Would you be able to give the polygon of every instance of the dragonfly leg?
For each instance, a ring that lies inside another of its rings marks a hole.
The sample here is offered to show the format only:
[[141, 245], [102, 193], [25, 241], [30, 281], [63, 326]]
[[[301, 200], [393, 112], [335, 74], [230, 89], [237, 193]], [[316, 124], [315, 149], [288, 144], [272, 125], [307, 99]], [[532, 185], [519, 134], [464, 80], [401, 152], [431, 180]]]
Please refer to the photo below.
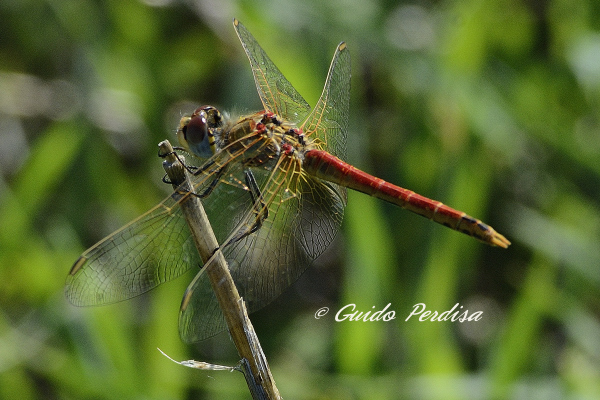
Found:
[[[201, 193], [195, 193], [195, 196], [201, 199], [206, 197], [211, 194], [218, 184], [221, 178], [226, 170], [226, 166], [222, 166], [217, 169], [215, 178], [211, 182], [205, 190]], [[198, 175], [205, 171], [215, 163], [210, 161], [209, 165], [206, 165], [196, 171], [194, 175]]]
[[236, 242], [253, 233], [260, 229], [265, 219], [268, 218], [268, 208], [261, 193], [255, 178], [251, 171], [247, 170], [245, 172], [245, 179], [252, 201], [253, 207], [253, 211], [256, 216], [254, 223], [248, 228], [242, 227], [225, 245]]
[[254, 176], [251, 171], [245, 171], [245, 178], [254, 207], [254, 212], [256, 213], [257, 217], [255, 222], [251, 228], [249, 233], [253, 233], [261, 227], [263, 222], [268, 216], [268, 207], [267, 207]]
[[[160, 153], [160, 149], [159, 152], [158, 156], [162, 158], [165, 158], [170, 155], [173, 154], [181, 164], [189, 173], [193, 174], [197, 173], [194, 171], [198, 170], [198, 167], [194, 166], [187, 165], [179, 156], [177, 152], [173, 151], [169, 153], [164, 154]], [[167, 178], [167, 174], [165, 174], [162, 179], [162, 182], [168, 184], [172, 184], [172, 182]], [[186, 150], [180, 147], [175, 147], [172, 149], [177, 150], [185, 151]]]

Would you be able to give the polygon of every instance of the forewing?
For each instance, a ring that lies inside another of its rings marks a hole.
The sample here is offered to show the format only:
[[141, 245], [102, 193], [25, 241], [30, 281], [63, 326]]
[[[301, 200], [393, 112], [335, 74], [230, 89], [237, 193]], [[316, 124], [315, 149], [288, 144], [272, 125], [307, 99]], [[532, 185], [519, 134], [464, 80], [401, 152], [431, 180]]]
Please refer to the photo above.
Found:
[[252, 35], [238, 20], [234, 19], [234, 27], [250, 62], [258, 93], [265, 109], [278, 115], [285, 120], [295, 124], [300, 122], [310, 112], [310, 106], [283, 75], [270, 59]]
[[185, 220], [177, 203], [171, 196], [154, 208], [93, 246], [81, 255], [72, 268], [67, 278], [65, 292], [68, 299], [74, 304], [79, 306], [98, 305], [116, 302], [134, 297], [150, 290], [160, 284], [178, 277], [194, 265], [199, 265], [200, 261]]
[[317, 104], [305, 121], [303, 122], [302, 127], [307, 136], [317, 141], [318, 147], [342, 159], [345, 159], [349, 112], [351, 67], [349, 50], [344, 42], [338, 45], [331, 63], [323, 91]]
[[[148, 291], [160, 284], [178, 277], [192, 267], [200, 268], [202, 263], [178, 203], [181, 199], [181, 192], [177, 191], [157, 206], [99, 242], [83, 253], [73, 266], [67, 278], [65, 291], [68, 299], [74, 304], [80, 306], [107, 304], [131, 298]], [[227, 180], [232, 177], [227, 174], [218, 174], [222, 170], [228, 170], [241, 154], [221, 151], [207, 161], [192, 178], [197, 193], [205, 193], [212, 187], [220, 187], [219, 195], [207, 197], [208, 208], [212, 210], [212, 217], [218, 220], [217, 230], [221, 239], [229, 235], [248, 208], [252, 206], [247, 199], [243, 184], [236, 180]]]

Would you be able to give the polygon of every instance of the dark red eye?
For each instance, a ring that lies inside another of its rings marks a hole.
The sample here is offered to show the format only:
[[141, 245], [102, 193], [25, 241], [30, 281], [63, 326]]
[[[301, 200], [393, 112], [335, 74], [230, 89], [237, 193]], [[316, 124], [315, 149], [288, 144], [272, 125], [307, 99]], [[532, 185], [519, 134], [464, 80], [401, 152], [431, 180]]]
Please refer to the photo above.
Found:
[[196, 115], [194, 113], [188, 123], [183, 129], [184, 137], [188, 144], [192, 148], [196, 147], [204, 142], [208, 140], [208, 127], [206, 119], [206, 113], [203, 111]]
[[180, 127], [177, 132], [179, 140], [182, 146], [198, 157], [203, 158], [207, 158], [211, 156], [218, 150], [216, 144], [215, 138], [219, 137], [223, 123], [221, 114], [217, 109], [211, 106], [203, 106], [196, 109], [191, 116], [182, 118], [180, 122]]

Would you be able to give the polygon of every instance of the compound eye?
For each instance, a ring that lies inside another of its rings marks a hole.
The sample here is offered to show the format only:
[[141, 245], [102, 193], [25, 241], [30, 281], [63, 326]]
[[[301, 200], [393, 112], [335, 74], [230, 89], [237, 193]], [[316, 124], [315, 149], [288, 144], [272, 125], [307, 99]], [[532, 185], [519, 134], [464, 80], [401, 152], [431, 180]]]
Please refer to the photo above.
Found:
[[192, 153], [196, 156], [202, 158], [207, 158], [213, 155], [217, 151], [216, 140], [221, 133], [221, 127], [223, 123], [221, 114], [217, 109], [211, 106], [203, 106], [196, 109], [191, 116], [183, 117], [180, 121], [180, 125], [177, 134], [181, 146]]
[[207, 158], [212, 156], [213, 151], [210, 146], [214, 144], [214, 140], [211, 129], [207, 120], [207, 114], [202, 108], [198, 108], [190, 117], [184, 117], [180, 122], [180, 127], [177, 133], [178, 138], [181, 145], [196, 156], [202, 158]]
[[192, 115], [192, 116], [186, 126], [183, 127], [183, 131], [184, 137], [187, 142], [189, 147], [193, 149], [194, 148], [202, 144], [203, 142], [208, 141], [208, 126], [205, 112], [201, 111], [198, 115]]

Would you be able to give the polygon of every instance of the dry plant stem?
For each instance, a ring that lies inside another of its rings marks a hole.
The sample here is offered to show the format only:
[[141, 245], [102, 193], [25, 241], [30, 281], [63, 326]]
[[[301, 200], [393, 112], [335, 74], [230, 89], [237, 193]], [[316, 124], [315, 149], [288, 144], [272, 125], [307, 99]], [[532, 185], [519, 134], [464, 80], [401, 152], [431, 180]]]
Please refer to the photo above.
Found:
[[280, 399], [281, 397], [276, 387], [265, 356], [247, 314], [245, 306], [230, 275], [227, 263], [221, 251], [218, 251], [219, 245], [203, 207], [198, 197], [193, 195], [194, 190], [189, 180], [189, 173], [180, 161], [182, 157], [175, 154], [171, 145], [168, 141], [164, 141], [159, 144], [159, 155], [164, 159], [163, 166], [175, 190], [174, 196], [181, 196], [180, 205], [201, 258], [225, 319], [232, 339], [242, 360], [241, 366], [248, 385], [254, 399]]

